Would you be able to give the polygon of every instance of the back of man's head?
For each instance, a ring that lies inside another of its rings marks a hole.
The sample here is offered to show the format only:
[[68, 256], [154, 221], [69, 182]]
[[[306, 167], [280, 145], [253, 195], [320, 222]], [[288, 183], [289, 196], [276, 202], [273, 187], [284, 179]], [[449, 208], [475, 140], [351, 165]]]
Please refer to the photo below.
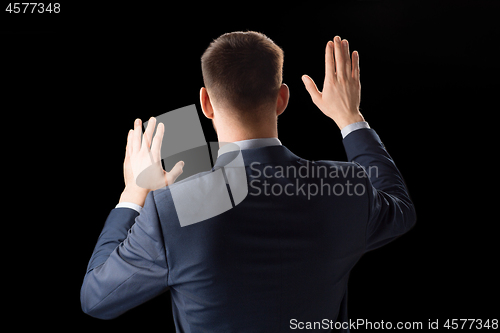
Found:
[[210, 98], [224, 109], [238, 112], [237, 116], [245, 118], [264, 109], [272, 108], [276, 101], [282, 81], [283, 50], [264, 34], [251, 31], [245, 32], [234, 32], [223, 34], [212, 42], [201, 57], [203, 79]]

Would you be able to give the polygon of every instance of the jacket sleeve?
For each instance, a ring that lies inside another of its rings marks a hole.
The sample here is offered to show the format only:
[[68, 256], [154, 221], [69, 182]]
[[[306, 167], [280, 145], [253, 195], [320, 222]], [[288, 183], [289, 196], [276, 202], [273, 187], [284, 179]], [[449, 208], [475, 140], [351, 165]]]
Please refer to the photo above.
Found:
[[132, 209], [126, 208], [116, 208], [111, 211], [101, 233], [87, 268], [80, 295], [82, 310], [91, 316], [102, 319], [112, 319], [134, 307], [141, 304], [167, 290], [167, 277], [168, 271], [162, 234], [152, 191], [150, 192], [140, 215]]
[[388, 243], [412, 228], [416, 221], [415, 210], [402, 176], [391, 157], [386, 150], [379, 137], [373, 129], [360, 129], [352, 132], [344, 138], [343, 143], [349, 160], [360, 164], [368, 175], [366, 183], [369, 200], [369, 217], [366, 230], [366, 251], [372, 250]]

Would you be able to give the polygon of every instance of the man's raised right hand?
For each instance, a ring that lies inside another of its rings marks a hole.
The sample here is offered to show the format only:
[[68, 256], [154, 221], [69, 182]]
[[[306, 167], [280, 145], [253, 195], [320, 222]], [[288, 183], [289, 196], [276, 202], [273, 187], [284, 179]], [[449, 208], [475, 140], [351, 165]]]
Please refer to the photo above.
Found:
[[361, 87], [359, 73], [359, 55], [357, 51], [352, 52], [352, 62], [350, 55], [348, 41], [346, 40], [341, 41], [340, 36], [335, 36], [334, 42], [330, 41], [327, 43], [325, 55], [325, 77], [323, 87], [323, 91], [319, 92], [315, 83], [309, 76], [303, 74], [302, 79], [314, 103], [324, 114], [333, 119], [340, 129], [355, 122], [364, 121], [363, 117], [359, 111]]

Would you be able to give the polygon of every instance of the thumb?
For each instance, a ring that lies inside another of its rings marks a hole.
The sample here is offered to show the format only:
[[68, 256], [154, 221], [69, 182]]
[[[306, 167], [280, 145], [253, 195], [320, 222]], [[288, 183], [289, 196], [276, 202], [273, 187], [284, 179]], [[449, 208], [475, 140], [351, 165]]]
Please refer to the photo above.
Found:
[[319, 92], [315, 83], [308, 75], [304, 75], [303, 74], [302, 79], [305, 85], [306, 90], [308, 91], [312, 99], [315, 104], [320, 100], [322, 95], [321, 92]]
[[165, 178], [166, 176], [167, 185], [169, 185], [173, 184], [178, 177], [183, 173], [184, 162], [182, 161], [180, 161], [176, 163], [176, 165], [169, 171], [171, 172], [166, 173]]

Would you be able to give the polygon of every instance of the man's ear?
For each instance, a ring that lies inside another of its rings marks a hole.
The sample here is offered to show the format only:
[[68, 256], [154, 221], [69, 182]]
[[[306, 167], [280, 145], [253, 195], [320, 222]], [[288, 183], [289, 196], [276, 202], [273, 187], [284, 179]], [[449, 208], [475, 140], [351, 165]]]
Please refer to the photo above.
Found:
[[202, 109], [203, 112], [206, 117], [210, 119], [213, 119], [214, 115], [213, 109], [207, 89], [203, 86], [200, 91], [200, 102]]
[[289, 95], [290, 95], [288, 86], [286, 84], [282, 84], [280, 88], [277, 100], [276, 113], [277, 116], [284, 112], [288, 104], [289, 99]]

